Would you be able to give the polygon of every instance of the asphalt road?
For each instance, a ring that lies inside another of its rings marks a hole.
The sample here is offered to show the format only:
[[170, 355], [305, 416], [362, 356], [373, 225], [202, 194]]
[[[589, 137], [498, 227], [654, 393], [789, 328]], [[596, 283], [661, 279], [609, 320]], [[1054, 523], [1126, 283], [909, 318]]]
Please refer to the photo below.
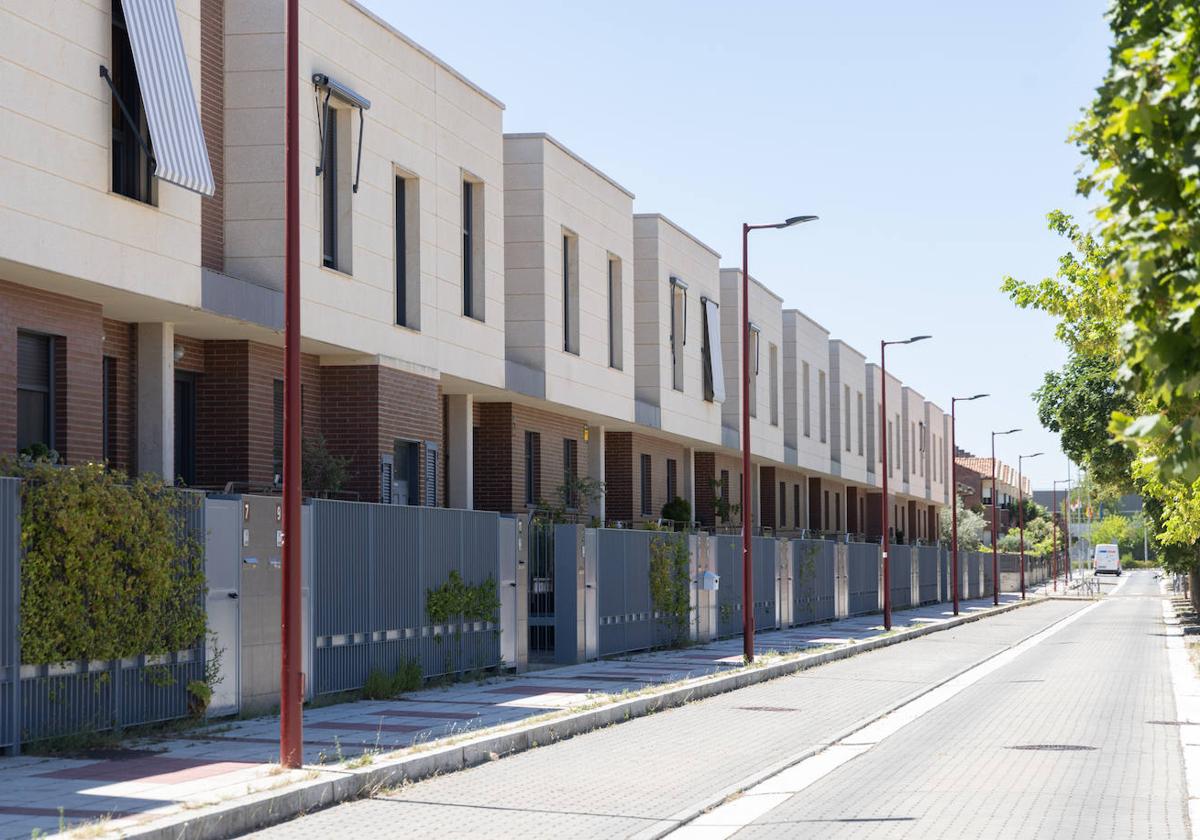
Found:
[[[1157, 585], [1150, 572], [1135, 572], [1111, 595], [1092, 609], [1079, 602], [1050, 601], [633, 721], [467, 770], [312, 814], [252, 835], [263, 838], [592, 838], [650, 836], [678, 826], [677, 840], [729, 837], [914, 838], [1188, 838], [1184, 779]], [[764, 783], [777, 788], [769, 797], [754, 788], [692, 823], [682, 816], [766, 769], [789, 763], [814, 750], [825, 751]], [[825, 750], [835, 739], [908, 701], [895, 714]], [[827, 766], [842, 750], [854, 755], [839, 766]]]

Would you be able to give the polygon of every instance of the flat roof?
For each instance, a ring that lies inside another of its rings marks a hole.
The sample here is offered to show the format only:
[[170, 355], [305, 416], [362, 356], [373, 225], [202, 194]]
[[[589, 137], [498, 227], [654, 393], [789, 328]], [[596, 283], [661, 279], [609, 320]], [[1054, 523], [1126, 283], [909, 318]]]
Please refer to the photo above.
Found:
[[566, 146], [551, 135], [545, 132], [516, 132], [503, 134], [505, 140], [535, 139], [550, 143], [571, 158], [582, 165], [633, 200], [636, 195], [614, 179]]
[[844, 340], [836, 338], [831, 338], [829, 342], [838, 344], [856, 355], [865, 361], [866, 359], [865, 355], [849, 344]]
[[345, 0], [350, 6], [380, 25], [411, 47], [443, 68], [456, 78], [503, 110], [505, 106], [503, 102], [473, 82], [449, 64], [427, 49], [410, 38], [386, 20], [365, 7], [357, 0]]
[[795, 308], [784, 308], [784, 314], [791, 314], [802, 318], [818, 328], [827, 335], [828, 335], [830, 331], [820, 323], [804, 312]]
[[633, 213], [633, 219], [655, 219], [667, 224], [715, 256], [720, 259], [721, 255], [712, 248], [685, 229], [661, 213]]

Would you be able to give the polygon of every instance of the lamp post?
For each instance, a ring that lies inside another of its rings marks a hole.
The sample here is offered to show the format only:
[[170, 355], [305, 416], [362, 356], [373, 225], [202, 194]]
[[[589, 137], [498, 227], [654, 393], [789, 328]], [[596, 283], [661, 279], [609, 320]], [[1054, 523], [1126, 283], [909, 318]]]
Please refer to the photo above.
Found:
[[299, 23], [298, 0], [286, 0], [285, 179], [285, 246], [284, 325], [285, 337], [283, 463], [281, 526], [283, 537], [281, 556], [281, 628], [280, 765], [289, 768], [300, 767], [303, 760], [301, 662], [301, 523], [300, 488], [301, 476], [300, 287], [300, 194], [299, 175], [300, 139], [298, 33]]
[[[1052, 557], [1052, 569], [1054, 577], [1053, 584], [1054, 591], [1057, 592], [1057, 543], [1058, 521], [1057, 488], [1059, 484], [1069, 484], [1069, 479], [1065, 480], [1055, 480], [1052, 484], [1052, 509], [1051, 507], [1053, 529], [1052, 546], [1053, 544]], [[1066, 537], [1069, 541], [1069, 529], [1067, 529]]]
[[931, 338], [929, 335], [922, 335], [903, 340], [880, 340], [881, 358], [881, 423], [880, 428], [882, 472], [882, 552], [884, 608], [884, 629], [889, 631], [892, 627], [890, 583], [889, 542], [889, 513], [888, 476], [889, 470], [887, 440], [887, 417], [886, 394], [887, 390], [886, 357], [886, 346], [908, 344]]
[[959, 587], [960, 583], [958, 553], [957, 509], [958, 501], [956, 471], [956, 402], [961, 401], [971, 401], [990, 396], [987, 394], [977, 394], [970, 397], [952, 397], [951, 402], [951, 440], [952, 464], [951, 477], [952, 537], [953, 615], [959, 615]]
[[748, 239], [751, 230], [768, 229], [782, 229], [798, 224], [818, 220], [816, 215], [802, 215], [788, 218], [778, 223], [753, 225], [742, 223], [742, 303], [741, 326], [742, 362], [742, 405], [741, 415], [742, 437], [743, 598], [743, 639], [745, 660], [750, 663], [754, 658], [754, 622], [752, 580], [752, 512], [750, 409], [749, 394], [750, 372]]
[[1018, 456], [1018, 487], [1019, 497], [1018, 508], [1020, 543], [1020, 571], [1021, 593], [1022, 601], [1026, 598], [1025, 572], [1024, 521], [1022, 464], [1023, 460], [1038, 457], [1044, 453], [1041, 452]]
[[991, 436], [992, 498], [992, 529], [991, 538], [993, 558], [993, 587], [994, 605], [999, 605], [999, 594], [998, 559], [997, 549], [999, 525], [998, 527], [997, 500], [998, 492], [997, 485], [995, 447], [995, 437], [999, 435], [1007, 435], [1022, 431], [1018, 427], [1002, 432], [992, 431]]

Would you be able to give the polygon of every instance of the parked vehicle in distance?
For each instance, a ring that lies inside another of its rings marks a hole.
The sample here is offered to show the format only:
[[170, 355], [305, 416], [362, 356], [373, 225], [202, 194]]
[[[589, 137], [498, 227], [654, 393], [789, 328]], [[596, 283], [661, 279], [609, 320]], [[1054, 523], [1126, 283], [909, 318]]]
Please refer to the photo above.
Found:
[[1094, 565], [1094, 572], [1097, 576], [1102, 573], [1121, 575], [1121, 570], [1118, 546], [1114, 544], [1097, 544], [1094, 549], [1093, 561]]

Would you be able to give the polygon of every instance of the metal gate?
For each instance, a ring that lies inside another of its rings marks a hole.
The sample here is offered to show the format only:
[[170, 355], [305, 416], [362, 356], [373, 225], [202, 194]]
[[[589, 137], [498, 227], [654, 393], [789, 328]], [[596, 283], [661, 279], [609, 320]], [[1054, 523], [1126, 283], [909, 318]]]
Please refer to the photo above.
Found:
[[790, 544], [794, 569], [793, 576], [793, 623], [800, 624], [829, 620], [835, 618], [835, 562], [836, 544], [829, 540], [793, 540]]
[[530, 523], [529, 532], [528, 592], [528, 617], [529, 635], [528, 652], [530, 660], [552, 658], [555, 650], [555, 553], [554, 525], [543, 523]]
[[879, 609], [880, 549], [879, 544], [869, 543], [851, 543], [847, 545], [848, 563], [848, 615], [857, 615], [875, 612]]

